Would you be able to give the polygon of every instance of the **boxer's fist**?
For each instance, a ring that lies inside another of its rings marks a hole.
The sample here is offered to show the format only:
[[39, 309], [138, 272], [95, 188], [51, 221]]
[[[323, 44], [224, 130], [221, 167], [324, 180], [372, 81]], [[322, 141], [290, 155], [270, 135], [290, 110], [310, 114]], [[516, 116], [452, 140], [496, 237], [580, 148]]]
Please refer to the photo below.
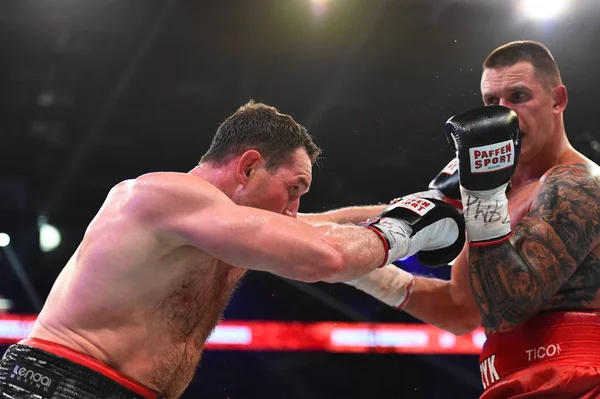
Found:
[[475, 109], [452, 117], [446, 123], [447, 139], [456, 151], [459, 167], [460, 188], [464, 214], [469, 241], [473, 245], [487, 245], [503, 241], [511, 235], [506, 190], [517, 163], [520, 147], [520, 137], [519, 122], [515, 112], [503, 106], [490, 106]]
[[434, 267], [446, 265], [457, 257], [465, 243], [464, 221], [458, 210], [453, 206], [443, 201], [432, 198], [406, 198], [398, 201], [386, 208], [380, 215], [360, 224], [375, 231], [383, 241], [388, 253], [384, 265], [389, 264], [399, 259], [416, 254], [419, 262], [425, 266]]
[[454, 116], [446, 122], [446, 132], [448, 140], [456, 151], [459, 165], [460, 186], [470, 190], [488, 190], [496, 188], [508, 183], [517, 160], [520, 137], [519, 122], [515, 112], [503, 106], [489, 106], [475, 109]]

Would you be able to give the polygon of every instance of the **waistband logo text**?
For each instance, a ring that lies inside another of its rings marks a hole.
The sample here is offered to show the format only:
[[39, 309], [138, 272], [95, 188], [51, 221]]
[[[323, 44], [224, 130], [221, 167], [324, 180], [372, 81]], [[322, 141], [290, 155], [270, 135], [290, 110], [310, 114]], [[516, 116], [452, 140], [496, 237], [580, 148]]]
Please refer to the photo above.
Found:
[[50, 398], [56, 389], [60, 378], [60, 375], [50, 370], [45, 369], [29, 362], [23, 361], [18, 361], [10, 371], [7, 380], [10, 383], [37, 394], [45, 398]]
[[485, 389], [496, 382], [500, 380], [500, 377], [495, 367], [495, 354], [494, 354], [483, 360], [480, 364], [480, 369], [483, 386], [484, 390]]
[[525, 351], [528, 357], [528, 361], [532, 361], [545, 358], [546, 357], [552, 357], [556, 355], [561, 353], [561, 349], [559, 344], [551, 344], [551, 345], [539, 347], [534, 349], [530, 349]]
[[37, 373], [24, 367], [17, 365], [15, 365], [14, 369], [11, 374], [11, 378], [15, 378], [20, 381], [26, 382], [33, 385], [34, 383], [37, 388], [43, 388], [46, 392], [52, 383], [52, 379], [46, 376], [41, 373]]

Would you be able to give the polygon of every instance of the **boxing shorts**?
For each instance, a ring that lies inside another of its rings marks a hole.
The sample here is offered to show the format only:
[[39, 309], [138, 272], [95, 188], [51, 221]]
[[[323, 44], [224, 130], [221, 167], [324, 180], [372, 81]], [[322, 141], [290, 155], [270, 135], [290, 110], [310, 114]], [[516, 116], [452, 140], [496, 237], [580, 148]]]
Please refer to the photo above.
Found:
[[595, 312], [552, 311], [542, 313], [509, 331], [492, 333], [486, 340], [480, 356], [480, 370], [484, 391], [480, 399], [533, 398], [574, 398], [583, 399], [600, 398], [600, 313]]
[[8, 399], [18, 398], [69, 399], [98, 399], [102, 398], [127, 399], [159, 399], [160, 395], [148, 388], [126, 377], [115, 370], [90, 357], [57, 344], [37, 339], [25, 339], [16, 344], [10, 346], [0, 361], [0, 397]]

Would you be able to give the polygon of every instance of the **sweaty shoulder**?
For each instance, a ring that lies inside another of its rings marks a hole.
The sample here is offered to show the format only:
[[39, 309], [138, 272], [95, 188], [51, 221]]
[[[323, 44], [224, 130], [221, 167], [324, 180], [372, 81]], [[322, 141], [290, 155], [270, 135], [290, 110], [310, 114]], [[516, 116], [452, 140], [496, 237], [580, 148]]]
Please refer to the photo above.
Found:
[[143, 175], [135, 179], [126, 181], [117, 186], [114, 190], [122, 190], [124, 210], [130, 215], [141, 221], [151, 222], [156, 225], [166, 223], [168, 219], [176, 218], [178, 215], [209, 206], [215, 203], [229, 202], [228, 198], [216, 187], [200, 177], [191, 174], [171, 172], [158, 172]]

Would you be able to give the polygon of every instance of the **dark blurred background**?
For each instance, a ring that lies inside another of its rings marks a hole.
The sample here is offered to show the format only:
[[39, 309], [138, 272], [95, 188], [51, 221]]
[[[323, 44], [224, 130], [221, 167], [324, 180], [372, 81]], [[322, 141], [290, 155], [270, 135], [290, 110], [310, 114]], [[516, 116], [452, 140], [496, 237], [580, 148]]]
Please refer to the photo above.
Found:
[[[313, 187], [302, 203], [300, 212], [316, 212], [349, 205], [380, 203], [410, 192], [421, 191], [453, 155], [443, 135], [444, 121], [455, 113], [481, 105], [479, 82], [483, 58], [494, 48], [511, 40], [534, 39], [548, 45], [559, 64], [571, 98], [564, 118], [572, 145], [592, 159], [600, 161], [600, 137], [596, 125], [600, 26], [600, 2], [593, 0], [259, 0], [0, 0], [0, 232], [10, 235], [14, 258], [0, 250], [0, 296], [12, 301], [12, 313], [36, 313], [63, 265], [68, 260], [110, 188], [118, 182], [153, 170], [189, 171], [204, 153], [219, 123], [249, 99], [274, 105], [306, 126], [325, 150], [321, 166], [315, 169]], [[184, 398], [476, 398], [482, 390], [476, 356], [458, 356], [206, 351], [197, 376]], [[299, 284], [264, 273], [250, 273], [225, 312], [225, 319], [260, 320], [419, 322], [343, 285]], [[400, 266], [448, 279], [449, 268], [425, 270], [410, 259]], [[20, 263], [32, 286], [26, 287], [14, 267]], [[552, 15], [553, 5], [565, 7]]]

